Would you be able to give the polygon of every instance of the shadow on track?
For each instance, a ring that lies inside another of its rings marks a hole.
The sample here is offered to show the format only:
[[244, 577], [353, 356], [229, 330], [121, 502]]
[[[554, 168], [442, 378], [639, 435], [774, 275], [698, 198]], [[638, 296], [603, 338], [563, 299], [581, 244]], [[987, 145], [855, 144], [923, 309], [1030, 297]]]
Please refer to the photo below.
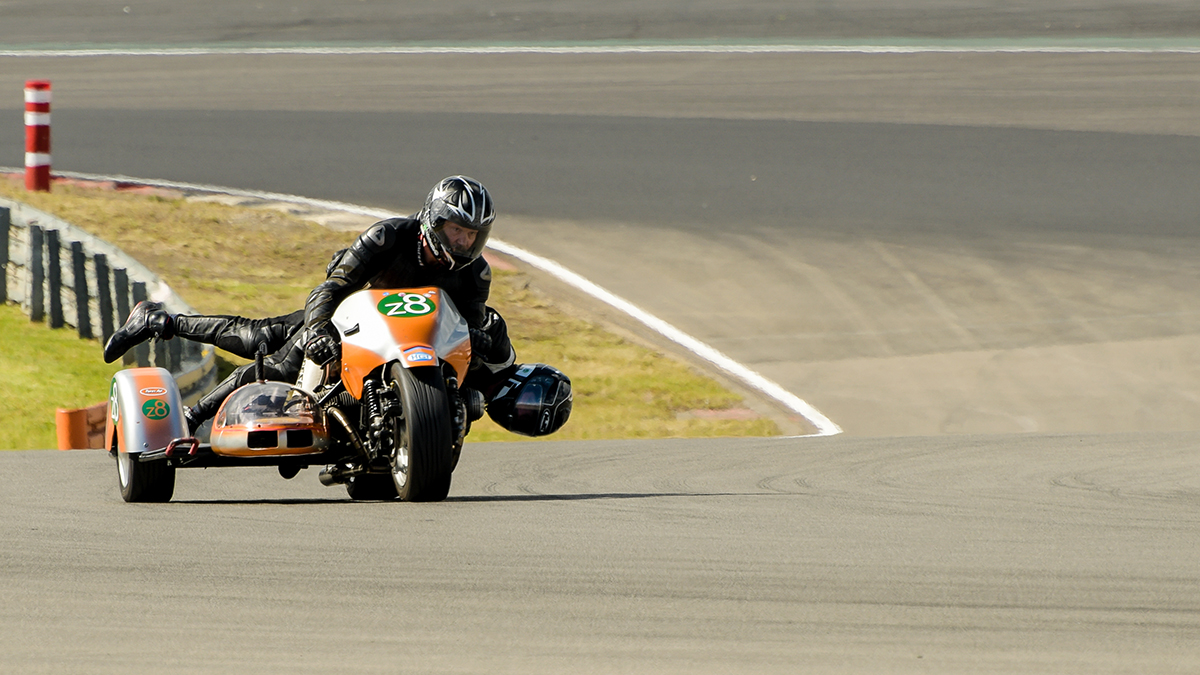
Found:
[[[560, 494], [492, 495], [479, 495], [448, 497], [444, 502], [455, 503], [522, 502], [553, 501], [578, 501], [688, 497], [747, 496], [748, 493], [584, 493], [582, 494]], [[347, 498], [313, 499], [284, 498], [282, 499], [197, 499], [171, 500], [171, 504], [206, 505], [254, 505], [258, 504], [283, 505], [305, 505], [328, 504], [342, 505], [359, 504], [375, 504], [393, 500], [354, 500]]]
[[346, 498], [331, 499], [295, 498], [279, 498], [275, 499], [198, 499], [172, 500], [167, 503], [174, 504], [199, 505], [254, 505], [258, 504], [283, 505], [345, 504], [373, 503], [365, 500], [357, 501]]
[[484, 495], [449, 497], [444, 501], [451, 502], [510, 502], [533, 501], [568, 501], [591, 500], [636, 499], [675, 497], [702, 497], [725, 496], [739, 496], [734, 493], [583, 493], [560, 495], [549, 494], [503, 495]]

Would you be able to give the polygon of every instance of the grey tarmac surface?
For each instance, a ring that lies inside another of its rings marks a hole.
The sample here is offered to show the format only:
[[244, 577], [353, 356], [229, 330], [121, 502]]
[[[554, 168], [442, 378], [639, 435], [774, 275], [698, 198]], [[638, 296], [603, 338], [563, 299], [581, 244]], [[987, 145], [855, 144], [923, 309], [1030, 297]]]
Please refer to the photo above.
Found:
[[[470, 445], [446, 504], [352, 504], [306, 475], [288, 484], [268, 470], [182, 473], [177, 504], [150, 506], [120, 504], [111, 462], [98, 453], [0, 453], [13, 486], [1, 499], [4, 672], [214, 672], [433, 672], [1193, 672], [1200, 661], [1196, 567], [1200, 366], [1196, 326], [1200, 62], [1195, 54], [1029, 54], [487, 55], [0, 58], [0, 145], [20, 148], [20, 83], [36, 76], [55, 81], [55, 167], [274, 190], [412, 211], [435, 178], [461, 170], [485, 180], [503, 206], [503, 239], [558, 260], [785, 385], [847, 429], [830, 439]], [[1035, 7], [967, 0], [887, 2], [740, 3], [735, 17], [716, 4], [558, 4], [551, 14], [530, 3], [493, 3], [487, 16], [451, 2], [437, 12], [409, 3], [86, 3], [0, 2], [0, 45], [135, 44], [386, 43], [435, 32], [440, 43], [606, 40], [1065, 38], [1196, 39], [1196, 8], [1190, 3], [1048, 1]]]
[[320, 487], [313, 468], [286, 482], [270, 468], [179, 471], [175, 502], [134, 506], [119, 501], [114, 462], [99, 451], [0, 452], [0, 470], [9, 480], [0, 498], [0, 671], [18, 673], [264, 672], [457, 673], [585, 672], [1146, 673], [1193, 672], [1200, 656], [1199, 469], [1195, 461], [1196, 433], [1087, 436], [1006, 435], [864, 440], [855, 438], [480, 444], [467, 447], [448, 501], [438, 504], [350, 503], [342, 489]]
[[1193, 37], [1200, 33], [1200, 8], [1180, 0], [1050, 0], [1017, 4], [995, 0], [752, 0], [732, 4], [718, 0], [656, 0], [650, 3], [623, 0], [601, 3], [573, 0], [542, 3], [525, 0], [500, 0], [483, 5], [465, 0], [449, 0], [432, 5], [412, 0], [355, 0], [333, 3], [310, 0], [212, 0], [202, 3], [182, 3], [171, 0], [5, 0], [0, 5], [0, 45], [123, 44], [272, 44], [302, 42], [362, 43], [531, 42], [651, 40], [808, 39], [847, 37], [1029, 37], [1074, 38], [1094, 35], [1151, 38], [1178, 36]]

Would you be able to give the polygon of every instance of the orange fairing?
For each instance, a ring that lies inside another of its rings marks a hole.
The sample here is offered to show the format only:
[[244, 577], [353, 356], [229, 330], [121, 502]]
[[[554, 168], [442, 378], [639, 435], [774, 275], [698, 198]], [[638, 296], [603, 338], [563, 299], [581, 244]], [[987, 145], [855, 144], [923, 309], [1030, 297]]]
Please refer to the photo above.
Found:
[[397, 290], [369, 289], [356, 292], [345, 299], [334, 313], [332, 320], [342, 337], [342, 379], [349, 393], [357, 398], [361, 396], [363, 380], [374, 370], [385, 363], [396, 361], [406, 368], [436, 365], [445, 360], [453, 367], [460, 381], [465, 377], [471, 358], [469, 332], [466, 323], [449, 297], [436, 287]]

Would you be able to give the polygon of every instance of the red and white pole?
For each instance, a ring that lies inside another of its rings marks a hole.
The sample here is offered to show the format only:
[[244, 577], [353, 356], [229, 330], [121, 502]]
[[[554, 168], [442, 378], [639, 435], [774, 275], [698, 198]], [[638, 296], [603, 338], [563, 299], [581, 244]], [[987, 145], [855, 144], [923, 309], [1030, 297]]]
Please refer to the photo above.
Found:
[[51, 86], [50, 81], [30, 80], [25, 83], [25, 126], [26, 130], [25, 179], [26, 189], [32, 191], [49, 191], [51, 162], [50, 147], [50, 120]]

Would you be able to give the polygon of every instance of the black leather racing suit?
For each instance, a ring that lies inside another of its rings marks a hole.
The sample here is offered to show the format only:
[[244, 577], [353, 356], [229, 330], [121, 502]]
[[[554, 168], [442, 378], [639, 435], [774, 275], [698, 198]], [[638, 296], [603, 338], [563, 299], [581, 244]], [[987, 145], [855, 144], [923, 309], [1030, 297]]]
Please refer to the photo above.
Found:
[[[382, 220], [363, 232], [349, 248], [337, 253], [327, 269], [327, 278], [310, 293], [305, 310], [270, 319], [251, 320], [238, 317], [176, 317], [177, 335], [213, 344], [245, 358], [253, 358], [258, 344], [264, 341], [270, 354], [263, 360], [267, 379], [294, 383], [304, 360], [304, 346], [311, 328], [327, 324], [335, 308], [348, 295], [363, 288], [398, 288], [420, 286], [440, 286], [450, 297], [470, 327], [490, 337], [490, 349], [473, 361], [464, 385], [487, 392], [504, 379], [516, 360], [504, 320], [485, 304], [490, 290], [491, 268], [481, 257], [465, 268], [450, 271], [437, 264], [425, 264], [419, 234], [420, 221], [414, 217]], [[239, 387], [254, 381], [254, 364], [247, 364], [237, 369], [192, 407], [193, 424], [213, 417], [226, 397]]]
[[262, 319], [249, 319], [244, 317], [225, 315], [176, 315], [172, 317], [173, 336], [213, 345], [242, 358], [254, 359], [259, 345], [266, 345], [267, 354], [278, 352], [303, 325], [304, 309], [286, 315]]
[[482, 256], [464, 268], [451, 271], [439, 264], [427, 264], [424, 259], [423, 246], [419, 238], [420, 222], [416, 217], [385, 219], [370, 227], [357, 238], [323, 282], [312, 291], [306, 303], [305, 325], [309, 330], [324, 327], [341, 301], [353, 292], [366, 288], [403, 288], [421, 286], [438, 286], [448, 294], [470, 327], [478, 329], [483, 327], [486, 315], [485, 304], [490, 290], [491, 269]]

